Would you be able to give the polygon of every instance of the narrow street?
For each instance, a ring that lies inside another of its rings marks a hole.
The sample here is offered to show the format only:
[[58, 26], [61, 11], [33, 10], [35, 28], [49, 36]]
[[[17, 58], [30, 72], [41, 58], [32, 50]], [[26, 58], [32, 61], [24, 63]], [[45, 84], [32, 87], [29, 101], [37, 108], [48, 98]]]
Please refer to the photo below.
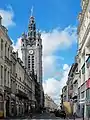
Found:
[[[47, 113], [45, 112], [41, 114], [34, 114], [32, 117], [32, 119], [55, 119], [64, 120], [59, 117], [57, 117], [53, 114], [55, 113]], [[16, 117], [12, 118], [5, 118], [10, 120], [17, 119], [21, 119], [30, 120], [31, 119], [30, 116], [23, 116], [25, 117], [21, 117], [15, 118]]]
[[40, 114], [33, 116], [33, 119], [57, 119], [57, 117], [53, 114], [55, 113], [45, 113], [47, 112]]

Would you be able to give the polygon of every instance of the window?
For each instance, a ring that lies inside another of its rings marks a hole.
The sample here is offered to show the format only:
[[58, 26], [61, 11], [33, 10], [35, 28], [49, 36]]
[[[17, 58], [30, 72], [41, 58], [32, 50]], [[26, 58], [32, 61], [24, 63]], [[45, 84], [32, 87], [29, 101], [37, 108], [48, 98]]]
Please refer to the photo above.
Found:
[[28, 64], [28, 68], [30, 68], [30, 64]]
[[1, 39], [1, 51], [3, 51], [3, 39]]
[[13, 64], [13, 74], [15, 74], [15, 64]]
[[79, 78], [81, 78], [81, 71], [79, 71]]
[[81, 95], [82, 100], [84, 97], [84, 93], [86, 92], [82, 92]]
[[34, 61], [32, 58], [32, 63], [33, 65]]
[[30, 69], [30, 56], [28, 56], [28, 69]]
[[3, 105], [4, 107], [3, 97], [4, 96], [0, 95], [0, 110], [3, 110], [4, 109]]
[[4, 85], [6, 85], [6, 69], [4, 69]]
[[90, 89], [87, 89], [86, 92], [86, 98], [89, 99], [90, 99]]
[[9, 85], [9, 70], [8, 72], [8, 87]]
[[1, 57], [3, 57], [3, 40], [1, 38]]
[[85, 72], [85, 63], [82, 68], [82, 74], [86, 73]]
[[5, 43], [5, 57], [6, 55], [7, 43]]
[[76, 72], [78, 72], [78, 66], [76, 69]]
[[9, 57], [9, 47], [8, 49], [8, 59]]
[[30, 59], [30, 56], [28, 56], [28, 59]]
[[34, 56], [32, 56], [32, 60], [34, 61]]
[[24, 47], [24, 44], [23, 45]]
[[1, 86], [3, 83], [3, 66], [1, 66]]

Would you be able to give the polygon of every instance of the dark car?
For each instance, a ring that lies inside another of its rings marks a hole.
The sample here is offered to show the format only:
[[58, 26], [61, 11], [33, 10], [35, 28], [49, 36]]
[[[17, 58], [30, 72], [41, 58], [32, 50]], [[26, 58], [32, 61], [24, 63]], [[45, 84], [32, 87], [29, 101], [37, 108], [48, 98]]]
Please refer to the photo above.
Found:
[[65, 111], [63, 111], [57, 110], [55, 113], [56, 118], [57, 117], [64, 118], [65, 119], [66, 118], [66, 114]]
[[66, 118], [66, 114], [65, 111], [60, 111], [60, 117], [65, 119]]

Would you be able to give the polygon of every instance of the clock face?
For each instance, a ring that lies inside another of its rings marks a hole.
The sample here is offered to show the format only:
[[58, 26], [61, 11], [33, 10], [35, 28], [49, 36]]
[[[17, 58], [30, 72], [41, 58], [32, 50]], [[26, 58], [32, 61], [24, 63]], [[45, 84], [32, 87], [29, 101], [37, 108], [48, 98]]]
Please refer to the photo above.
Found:
[[33, 50], [29, 50], [29, 54], [33, 54]]

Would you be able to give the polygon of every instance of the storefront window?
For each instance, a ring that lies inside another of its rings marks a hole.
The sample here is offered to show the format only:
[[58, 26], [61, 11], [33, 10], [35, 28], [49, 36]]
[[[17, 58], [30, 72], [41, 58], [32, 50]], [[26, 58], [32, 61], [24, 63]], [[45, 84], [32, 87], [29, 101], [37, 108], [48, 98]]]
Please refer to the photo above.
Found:
[[87, 89], [86, 92], [86, 98], [89, 99], [90, 99], [90, 89]]
[[86, 106], [86, 111], [87, 117], [89, 117], [90, 119], [90, 106]]
[[3, 110], [4, 108], [4, 104], [2, 95], [0, 95], [0, 110]]

